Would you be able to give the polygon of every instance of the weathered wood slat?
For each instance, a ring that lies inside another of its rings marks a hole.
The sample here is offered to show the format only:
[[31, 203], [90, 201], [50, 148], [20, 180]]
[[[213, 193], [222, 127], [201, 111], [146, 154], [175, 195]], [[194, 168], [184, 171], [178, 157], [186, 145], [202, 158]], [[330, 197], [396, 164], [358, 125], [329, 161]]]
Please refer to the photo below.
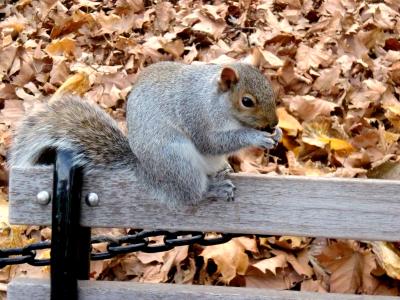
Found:
[[[127, 178], [124, 174], [99, 172], [86, 177], [82, 197], [89, 192], [96, 192], [100, 199], [100, 205], [96, 207], [88, 207], [82, 200], [82, 225], [94, 227], [116, 227], [155, 228], [184, 230], [217, 231], [237, 233], [248, 233], [308, 236], [320, 236], [336, 238], [347, 238], [396, 241], [400, 240], [400, 223], [398, 219], [400, 208], [400, 181], [329, 178], [317, 178], [290, 176], [280, 177], [233, 175], [232, 179], [237, 187], [235, 202], [216, 201], [204, 203], [195, 209], [172, 212], [147, 195], [145, 188], [136, 182], [134, 178]], [[11, 171], [10, 190], [10, 222], [16, 224], [50, 224], [51, 205], [42, 206], [33, 202], [38, 192], [42, 190], [52, 191], [52, 168], [36, 167], [28, 169], [15, 168]]]
[[[174, 284], [155, 284], [109, 281], [79, 281], [79, 300], [100, 300], [121, 299], [128, 300], [132, 299], [155, 300], [199, 299], [206, 300], [224, 299], [235, 300], [267, 300], [326, 300], [330, 299], [335, 300], [398, 300], [400, 297], [358, 295], [325, 293], [325, 294], [320, 293], [285, 291], [280, 291], [268, 289], [244, 288], [213, 286], [178, 285]], [[50, 299], [50, 285], [48, 280], [40, 279], [16, 279], [9, 284], [8, 291], [8, 298], [14, 300]]]

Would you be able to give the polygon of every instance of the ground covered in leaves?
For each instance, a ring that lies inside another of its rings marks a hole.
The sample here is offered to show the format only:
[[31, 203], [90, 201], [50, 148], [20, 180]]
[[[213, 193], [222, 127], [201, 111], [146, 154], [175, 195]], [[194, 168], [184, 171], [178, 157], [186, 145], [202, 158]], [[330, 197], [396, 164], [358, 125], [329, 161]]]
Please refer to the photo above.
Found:
[[[101, 106], [124, 126], [124, 108], [126, 96], [137, 72], [146, 65], [162, 60], [174, 60], [189, 63], [203, 62], [224, 63], [242, 59], [259, 67], [271, 80], [278, 95], [280, 126], [284, 131], [284, 139], [277, 149], [267, 154], [259, 150], [244, 151], [230, 160], [236, 171], [257, 173], [347, 177], [400, 178], [399, 162], [400, 112], [400, 2], [396, 0], [372, 1], [337, 0], [194, 1], [183, 0], [170, 2], [131, 0], [102, 1], [80, 0], [63, 1], [51, 0], [21, 0], [0, 3], [0, 185], [1, 219], [3, 223], [0, 247], [17, 246], [51, 237], [50, 229], [35, 227], [10, 227], [7, 223], [7, 189], [8, 175], [5, 160], [12, 133], [23, 114], [36, 104], [56, 94], [72, 92], [84, 95]], [[232, 285], [310, 291], [400, 295], [400, 268], [399, 245], [395, 243], [345, 241], [319, 238], [281, 237], [258, 238], [242, 237], [223, 245], [207, 247], [180, 247], [167, 252], [154, 254], [136, 253], [106, 261], [92, 262], [91, 277], [97, 279]], [[48, 269], [22, 265], [1, 269], [0, 280], [5, 283], [14, 276], [48, 276]], [[124, 234], [125, 230], [113, 230], [107, 234]]]

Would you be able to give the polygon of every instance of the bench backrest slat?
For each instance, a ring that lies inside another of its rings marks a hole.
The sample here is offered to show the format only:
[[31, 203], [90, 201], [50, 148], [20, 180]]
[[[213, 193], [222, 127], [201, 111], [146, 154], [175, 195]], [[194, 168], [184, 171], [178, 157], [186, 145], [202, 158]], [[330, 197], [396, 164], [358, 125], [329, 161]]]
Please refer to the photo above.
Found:
[[[236, 233], [243, 233], [329, 237], [396, 241], [400, 240], [400, 223], [398, 219], [400, 208], [400, 181], [328, 178], [316, 178], [291, 176], [283, 177], [271, 177], [259, 175], [231, 175], [237, 188], [235, 202], [213, 201], [185, 211], [172, 212], [157, 203], [135, 179], [114, 171], [109, 173], [99, 171], [87, 176], [84, 183], [82, 197], [91, 192], [97, 193], [101, 203], [96, 207], [88, 207], [82, 200], [82, 225], [93, 227], [110, 227], [159, 228], [171, 230], [214, 231]], [[10, 222], [14, 224], [26, 224], [49, 225], [51, 220], [51, 205], [44, 206], [34, 202], [37, 193], [42, 190], [52, 191], [52, 182], [53, 174], [52, 167], [36, 167], [28, 169], [14, 167], [11, 172], [10, 185]]]
[[[291, 300], [393, 300], [398, 300], [398, 297], [384, 296], [353, 295], [347, 294], [317, 293], [289, 291], [282, 291], [259, 288], [239, 288], [235, 287], [188, 285], [168, 284], [155, 284], [111, 281], [79, 281], [79, 300], [99, 300], [122, 299], [128, 300], [132, 299], [155, 300], [199, 299], [206, 300], [224, 299], [235, 300], [280, 300], [284, 299]], [[17, 279], [12, 282], [8, 289], [8, 296], [14, 300], [49, 299], [50, 289], [50, 285], [48, 280], [38, 279]]]

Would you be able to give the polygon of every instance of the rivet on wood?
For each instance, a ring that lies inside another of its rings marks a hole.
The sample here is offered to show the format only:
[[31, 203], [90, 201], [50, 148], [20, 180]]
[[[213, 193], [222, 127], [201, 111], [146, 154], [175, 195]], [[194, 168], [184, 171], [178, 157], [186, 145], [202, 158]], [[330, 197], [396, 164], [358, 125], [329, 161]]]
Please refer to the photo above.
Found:
[[95, 193], [89, 193], [86, 197], [85, 201], [88, 206], [94, 207], [99, 205], [99, 198], [97, 194]]
[[46, 205], [50, 203], [51, 198], [49, 192], [45, 191], [41, 191], [37, 194], [36, 199], [36, 203], [40, 204], [41, 205]]

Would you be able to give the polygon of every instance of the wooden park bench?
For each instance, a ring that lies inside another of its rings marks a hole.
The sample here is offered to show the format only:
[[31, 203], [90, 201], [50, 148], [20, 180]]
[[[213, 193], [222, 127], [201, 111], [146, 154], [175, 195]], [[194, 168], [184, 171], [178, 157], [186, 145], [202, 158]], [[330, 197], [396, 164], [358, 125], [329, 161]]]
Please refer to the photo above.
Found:
[[[29, 168], [12, 168], [10, 178], [10, 224], [52, 225], [51, 280], [27, 279], [15, 279], [8, 286], [8, 300], [21, 300], [57, 299], [74, 299], [78, 293], [80, 299], [125, 299], [266, 299], [400, 299], [396, 297], [332, 294], [231, 287], [167, 284], [155, 284], [109, 281], [88, 281], [90, 227], [109, 227], [159, 229], [185, 231], [221, 232], [247, 234], [282, 235], [339, 238], [346, 239], [400, 241], [400, 182], [387, 180], [324, 178], [288, 176], [271, 177], [260, 175], [230, 175], [237, 188], [234, 202], [216, 201], [187, 212], [172, 212], [157, 204], [133, 178], [127, 178], [115, 172], [100, 171], [81, 179], [80, 170], [70, 166], [71, 153], [58, 152], [55, 166], [41, 166]], [[46, 193], [52, 197], [47, 205]]]

